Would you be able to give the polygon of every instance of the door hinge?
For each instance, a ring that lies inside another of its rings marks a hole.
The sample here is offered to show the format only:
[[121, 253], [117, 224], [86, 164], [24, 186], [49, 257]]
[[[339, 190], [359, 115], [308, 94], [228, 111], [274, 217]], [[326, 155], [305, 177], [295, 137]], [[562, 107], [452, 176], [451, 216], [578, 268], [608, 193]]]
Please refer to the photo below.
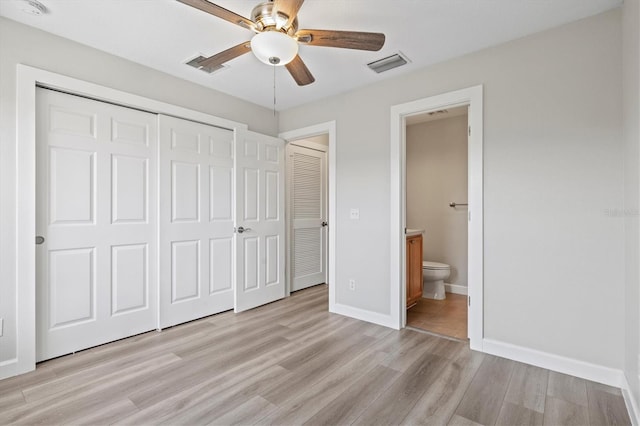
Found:
[[471, 211], [468, 211], [468, 221], [471, 222]]
[[471, 298], [472, 297], [468, 296], [468, 305], [470, 308], [471, 304]]
[[468, 126], [468, 135], [471, 136], [471, 126]]

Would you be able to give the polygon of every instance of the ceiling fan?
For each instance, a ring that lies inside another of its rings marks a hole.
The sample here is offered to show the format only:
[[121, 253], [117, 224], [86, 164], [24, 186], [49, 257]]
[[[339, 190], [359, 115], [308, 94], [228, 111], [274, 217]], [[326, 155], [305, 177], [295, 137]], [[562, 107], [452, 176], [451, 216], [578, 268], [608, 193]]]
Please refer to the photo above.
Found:
[[298, 54], [298, 43], [314, 46], [336, 47], [361, 50], [376, 51], [381, 49], [385, 41], [385, 34], [378, 33], [346, 31], [298, 29], [297, 14], [305, 0], [271, 0], [257, 5], [253, 10], [249, 19], [206, 0], [177, 0], [180, 2], [250, 30], [256, 33], [250, 41], [244, 42], [207, 58], [198, 59], [198, 67], [213, 69], [250, 51], [263, 63], [275, 66], [285, 66], [298, 85], [303, 86], [313, 83], [315, 79]]

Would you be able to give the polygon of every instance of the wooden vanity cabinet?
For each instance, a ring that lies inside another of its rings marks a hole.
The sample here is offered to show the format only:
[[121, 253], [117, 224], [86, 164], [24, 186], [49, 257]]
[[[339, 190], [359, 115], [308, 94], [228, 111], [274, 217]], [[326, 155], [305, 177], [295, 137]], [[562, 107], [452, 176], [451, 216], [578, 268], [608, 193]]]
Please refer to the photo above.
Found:
[[406, 304], [407, 308], [413, 306], [422, 297], [423, 287], [422, 267], [423, 247], [423, 238], [422, 234], [407, 236], [406, 241], [406, 265], [407, 269], [406, 274], [406, 294], [407, 300]]

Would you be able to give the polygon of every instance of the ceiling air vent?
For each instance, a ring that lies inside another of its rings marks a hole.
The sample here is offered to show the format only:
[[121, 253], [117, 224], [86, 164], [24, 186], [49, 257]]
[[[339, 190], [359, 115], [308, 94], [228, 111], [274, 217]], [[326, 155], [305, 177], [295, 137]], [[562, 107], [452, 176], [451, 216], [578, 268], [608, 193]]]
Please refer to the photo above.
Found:
[[408, 58], [400, 52], [399, 53], [377, 60], [367, 64], [368, 67], [377, 73], [381, 73], [392, 69], [406, 64], [410, 62]]
[[201, 56], [199, 56], [195, 58], [186, 63], [188, 65], [200, 70], [209, 74], [212, 74], [225, 68], [227, 67], [223, 65], [217, 65], [212, 67], [208, 67], [201, 65], [201, 61], [202, 61], [207, 58]]

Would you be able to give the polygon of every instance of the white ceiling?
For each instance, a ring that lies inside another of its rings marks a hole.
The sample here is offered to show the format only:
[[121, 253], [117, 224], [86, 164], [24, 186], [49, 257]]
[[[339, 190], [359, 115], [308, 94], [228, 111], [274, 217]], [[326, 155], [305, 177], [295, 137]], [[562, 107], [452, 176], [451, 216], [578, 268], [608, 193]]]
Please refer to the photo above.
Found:
[[[602, 12], [620, 5], [623, 0], [306, 0], [298, 16], [301, 28], [382, 32], [386, 34], [386, 44], [379, 53], [322, 47], [300, 46], [300, 55], [316, 78], [316, 82], [306, 87], [298, 87], [283, 67], [276, 68], [277, 109], [282, 110], [406, 73], [432, 64]], [[0, 0], [0, 15], [93, 47], [170, 74], [269, 108], [273, 107], [273, 69], [261, 63], [250, 53], [228, 62], [229, 68], [210, 75], [183, 64], [197, 55], [208, 56], [250, 39], [252, 32], [172, 0], [40, 0], [50, 11], [45, 15], [34, 16], [21, 12], [21, 0]], [[411, 60], [410, 64], [379, 75], [368, 69], [365, 64], [392, 54], [401, 51]], [[259, 0], [215, 0], [219, 5], [247, 17]]]

